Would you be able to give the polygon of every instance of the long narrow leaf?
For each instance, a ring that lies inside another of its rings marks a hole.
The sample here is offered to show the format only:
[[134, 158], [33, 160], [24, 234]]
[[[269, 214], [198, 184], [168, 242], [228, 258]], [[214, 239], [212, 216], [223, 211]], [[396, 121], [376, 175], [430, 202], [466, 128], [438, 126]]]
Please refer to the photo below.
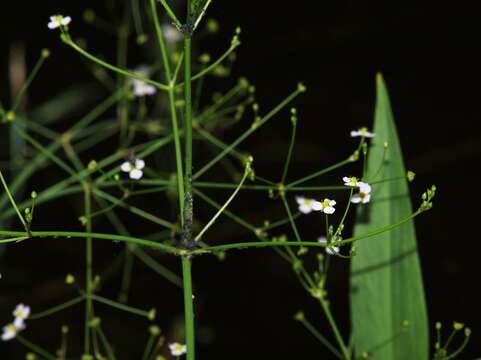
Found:
[[[351, 303], [353, 342], [355, 351], [358, 357], [364, 352], [370, 354], [369, 359], [386, 360], [397, 360], [410, 359], [423, 360], [428, 359], [428, 325], [420, 265], [417, 250], [414, 223], [411, 221], [389, 232], [356, 242], [357, 254], [352, 260], [351, 273]], [[406, 173], [399, 141], [387, 91], [382, 76], [377, 75], [377, 96], [374, 125], [375, 136], [368, 156], [367, 180], [370, 181], [403, 177]], [[372, 185], [372, 199], [370, 204], [359, 206], [355, 231], [355, 236], [382, 226], [396, 222], [412, 213], [407, 181], [405, 177], [400, 180], [382, 182]], [[384, 150], [384, 142], [388, 143], [387, 151]]]

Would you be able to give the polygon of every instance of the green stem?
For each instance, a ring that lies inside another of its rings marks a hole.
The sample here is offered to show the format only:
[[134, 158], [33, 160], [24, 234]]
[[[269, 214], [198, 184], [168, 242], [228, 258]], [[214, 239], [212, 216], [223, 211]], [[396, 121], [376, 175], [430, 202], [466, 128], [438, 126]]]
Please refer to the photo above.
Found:
[[297, 129], [297, 119], [293, 118], [295, 119], [292, 119], [292, 127], [291, 138], [287, 156], [282, 176], [280, 183], [284, 185], [287, 175], [288, 169], [290, 164], [292, 153], [294, 147]]
[[324, 299], [320, 299], [321, 306], [323, 307], [324, 312], [333, 332], [343, 355], [344, 360], [348, 360], [350, 359], [350, 355], [342, 337], [340, 333], [336, 323], [333, 317], [328, 304]]
[[63, 42], [71, 47], [85, 57], [90, 60], [110, 70], [128, 77], [139, 80], [152, 85], [156, 87], [161, 90], [168, 91], [170, 88], [170, 86], [166, 85], [150, 79], [145, 78], [133, 72], [128, 71], [117, 67], [102, 60], [98, 58], [86, 51], [76, 44], [69, 38], [62, 37]]
[[234, 199], [241, 188], [247, 177], [250, 173], [250, 166], [248, 166], [245, 171], [243, 177], [235, 190], [224, 204], [211, 219], [203, 228], [198, 234], [193, 241], [197, 242], [201, 239], [204, 233], [210, 228], [220, 215], [224, 212], [227, 207], [232, 201]]
[[91, 297], [92, 300], [99, 302], [122, 311], [128, 312], [137, 315], [148, 318], [149, 320], [149, 311], [147, 311], [135, 308], [106, 298], [102, 297], [98, 295], [92, 294]]
[[23, 337], [17, 334], [16, 339], [23, 345], [39, 355], [49, 360], [56, 360], [56, 357], [52, 354], [36, 345], [29, 341]]
[[[62, 237], [67, 238], [90, 238], [125, 242], [135, 244], [160, 250], [170, 253], [180, 255], [183, 251], [172, 246], [152, 241], [128, 236], [111, 234], [101, 233], [75, 232], [71, 231], [32, 231], [30, 235], [31, 238], [53, 237], [54, 238]], [[0, 230], [0, 236], [21, 236], [26, 237], [29, 235], [25, 232], [13, 231], [6, 231]], [[0, 243], [4, 241], [1, 239]]]
[[225, 156], [235, 148], [253, 133], [268, 121], [274, 116], [296, 97], [304, 91], [298, 88], [265, 116], [259, 120], [257, 120], [255, 124], [248, 129], [225, 149], [193, 175], [193, 180], [197, 179], [214, 165]]
[[35, 313], [29, 316], [29, 320], [34, 320], [49, 316], [53, 314], [73, 306], [85, 300], [85, 296], [80, 296], [66, 302], [43, 311], [38, 313]]
[[339, 168], [347, 164], [352, 162], [349, 158], [347, 159], [342, 161], [331, 166], [313, 173], [313, 174], [309, 175], [298, 180], [292, 182], [286, 185], [286, 189], [291, 188], [299, 184], [307, 181], [322, 175]]
[[182, 259], [183, 286], [184, 292], [185, 325], [186, 338], [187, 354], [187, 360], [195, 360], [195, 349], [194, 326], [193, 297], [192, 290], [191, 264], [191, 260], [188, 256], [183, 256]]
[[319, 332], [307, 319], [303, 319], [300, 321], [309, 332], [317, 339], [327, 348], [339, 359], [343, 359], [343, 357], [341, 353]]
[[20, 104], [21, 101], [23, 96], [41, 68], [46, 59], [49, 55], [48, 54], [48, 50], [42, 50], [42, 54], [41, 54], [40, 58], [35, 65], [27, 80], [22, 86], [15, 98], [14, 103], [11, 110], [13, 112], [15, 112]]
[[15, 211], [17, 214], [26, 231], [28, 236], [30, 235], [30, 231], [29, 227], [27, 223], [23, 217], [13, 197], [5, 180], [1, 171], [0, 172], [0, 180]]

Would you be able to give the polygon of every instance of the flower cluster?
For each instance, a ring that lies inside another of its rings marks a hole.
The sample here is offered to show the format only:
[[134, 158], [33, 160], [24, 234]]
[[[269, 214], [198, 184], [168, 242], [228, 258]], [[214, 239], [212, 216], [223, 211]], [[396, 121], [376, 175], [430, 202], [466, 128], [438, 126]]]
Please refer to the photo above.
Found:
[[180, 356], [186, 353], [187, 351], [186, 345], [176, 342], [169, 344], [169, 348], [172, 356]]
[[298, 204], [298, 210], [304, 214], [307, 214], [313, 211], [321, 211], [327, 214], [333, 214], [335, 211], [334, 205], [335, 206], [337, 201], [325, 198], [322, 202], [314, 199], [306, 198], [302, 196], [296, 196], [296, 201]]
[[65, 27], [69, 25], [72, 20], [70, 16], [54, 15], [50, 17], [50, 21], [47, 25], [49, 29], [55, 29]]
[[143, 176], [143, 172], [142, 170], [145, 166], [145, 161], [140, 159], [136, 159], [132, 161], [126, 161], [122, 163], [120, 167], [121, 171], [129, 173], [129, 177], [134, 180], [138, 180]]
[[[329, 245], [327, 245], [325, 249], [328, 254], [330, 255], [334, 255], [340, 252], [340, 248], [339, 247], [332, 244], [329, 244], [328, 243], [328, 241], [327, 237], [323, 236], [322, 236], [317, 239], [317, 241], [322, 244], [327, 244]], [[342, 238], [338, 237], [339, 240], [342, 240], [340, 239]]]
[[350, 132], [351, 137], [358, 137], [369, 138], [373, 138], [375, 135], [375, 133], [369, 132], [368, 128], [366, 127], [362, 127], [357, 130], [354, 130]]
[[[133, 92], [134, 96], [139, 97], [154, 95], [158, 91], [153, 85], [149, 84], [144, 81], [136, 79], [130, 79], [133, 87]], [[144, 65], [142, 65], [133, 70], [134, 73], [144, 78], [146, 78], [149, 76], [150, 68]]]
[[16, 337], [17, 333], [25, 329], [25, 320], [29, 317], [30, 313], [30, 307], [21, 303], [16, 306], [13, 312], [14, 320], [13, 322], [3, 327], [3, 332], [0, 338], [4, 341], [8, 341]]
[[353, 203], [362, 203], [364, 204], [369, 202], [371, 197], [371, 187], [368, 183], [360, 181], [355, 177], [343, 177], [344, 185], [351, 187], [359, 188], [359, 192], [353, 195], [351, 201]]

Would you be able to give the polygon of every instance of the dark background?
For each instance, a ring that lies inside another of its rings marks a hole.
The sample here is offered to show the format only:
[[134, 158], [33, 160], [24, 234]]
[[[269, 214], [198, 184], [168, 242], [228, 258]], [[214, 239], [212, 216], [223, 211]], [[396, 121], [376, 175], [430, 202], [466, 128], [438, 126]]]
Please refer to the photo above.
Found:
[[[261, 112], [265, 113], [294, 89], [299, 80], [306, 84], [309, 91], [297, 101], [300, 125], [291, 178], [296, 178], [344, 158], [354, 146], [348, 136], [351, 129], [372, 123], [374, 100], [374, 80], [376, 72], [381, 71], [390, 91], [392, 105], [405, 155], [406, 167], [418, 173], [411, 190], [416, 204], [423, 189], [434, 183], [439, 189], [433, 210], [416, 221], [419, 246], [431, 325], [437, 320], [447, 324], [454, 320], [466, 323], [473, 331], [472, 339], [461, 359], [472, 359], [481, 354], [481, 328], [479, 278], [479, 200], [481, 60], [478, 35], [479, 10], [462, 3], [404, 1], [401, 5], [378, 1], [292, 2], [242, 0], [214, 2], [209, 15], [220, 21], [222, 33], [217, 40], [201, 40], [198, 48], [219, 55], [228, 43], [236, 25], [242, 26], [242, 42], [234, 72], [250, 79], [256, 86]], [[304, 309], [310, 320], [328, 333], [321, 311], [299, 285], [289, 267], [269, 250], [230, 253], [224, 262], [202, 256], [195, 264], [196, 307], [200, 358], [306, 358], [314, 354], [329, 358], [313, 337], [291, 318], [297, 310]], [[37, 3], [21, 0], [7, 4], [0, 26], [2, 45], [0, 62], [1, 96], [4, 101], [8, 47], [16, 40], [26, 44], [28, 64], [33, 65], [41, 48], [50, 47], [52, 56], [31, 90], [30, 102], [34, 105], [77, 81], [84, 81], [89, 76], [77, 55], [62, 45], [54, 33], [46, 30], [47, 16], [59, 12], [73, 16], [72, 32], [89, 40], [89, 48], [103, 51], [112, 60], [116, 44], [112, 38], [82, 23], [80, 14], [87, 6], [103, 12], [97, 1], [69, 2], [56, 0]], [[7, 321], [11, 307], [21, 300], [37, 309], [45, 308], [73, 295], [70, 290], [61, 290], [64, 273], [80, 271], [83, 247], [79, 244], [65, 246], [52, 240], [52, 245], [40, 244], [13, 246], [3, 255], [0, 301], [3, 322]], [[182, 316], [182, 293], [137, 263], [130, 302], [141, 307], [158, 306], [159, 324], [168, 336]], [[274, 171], [280, 174], [285, 155], [282, 148], [289, 141], [289, 128], [286, 114], [275, 126], [269, 126], [244, 144], [255, 155], [257, 174], [267, 177]], [[78, 308], [42, 322], [29, 324], [28, 337], [51, 349], [59, 343], [58, 326], [66, 322], [72, 326], [71, 342], [80, 337], [82, 313]], [[146, 340], [146, 322], [105, 309], [105, 328], [130, 348], [142, 349]], [[336, 300], [333, 309], [347, 335], [349, 321], [347, 295], [347, 262], [337, 261], [331, 274], [331, 292]], [[75, 208], [68, 215], [45, 209], [45, 224], [56, 218], [68, 229], [75, 224]], [[20, 359], [17, 345], [1, 345], [0, 357]], [[212, 81], [212, 89], [228, 89], [232, 80]], [[251, 241], [234, 227], [231, 241]], [[159, 257], [166, 266], [178, 270], [177, 259]], [[246, 201], [235, 206], [248, 212], [252, 203], [247, 196]], [[134, 66], [141, 56], [134, 51], [129, 60]], [[108, 245], [97, 251], [106, 256], [112, 251]], [[114, 279], [112, 287], [104, 291], [115, 293], [118, 279]], [[338, 181], [338, 173], [325, 181]], [[12, 273], [18, 274], [13, 282], [7, 278]]]

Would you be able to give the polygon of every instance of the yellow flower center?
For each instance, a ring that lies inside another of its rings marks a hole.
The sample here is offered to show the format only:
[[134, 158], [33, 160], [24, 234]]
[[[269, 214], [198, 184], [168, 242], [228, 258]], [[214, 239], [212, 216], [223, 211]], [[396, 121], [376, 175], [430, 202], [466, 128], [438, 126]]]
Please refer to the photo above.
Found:
[[14, 324], [8, 324], [6, 327], [6, 331], [9, 332], [16, 333], [16, 328]]

